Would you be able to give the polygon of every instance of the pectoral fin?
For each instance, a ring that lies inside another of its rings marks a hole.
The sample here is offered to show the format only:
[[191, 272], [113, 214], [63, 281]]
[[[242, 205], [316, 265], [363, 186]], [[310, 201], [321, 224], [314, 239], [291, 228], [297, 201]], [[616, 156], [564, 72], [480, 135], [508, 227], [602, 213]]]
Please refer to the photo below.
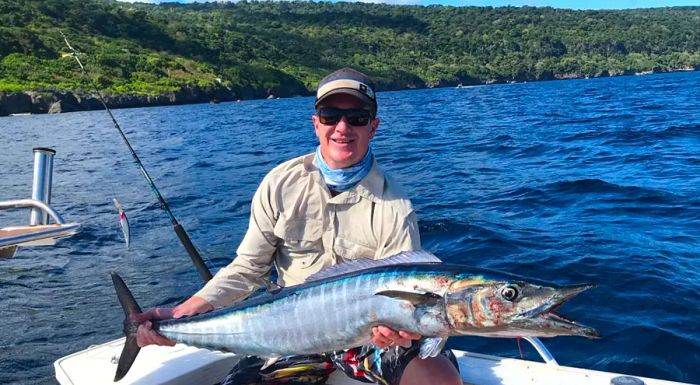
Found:
[[380, 295], [392, 298], [403, 300], [410, 302], [415, 305], [421, 305], [430, 304], [443, 299], [443, 297], [437, 294], [430, 292], [420, 293], [399, 291], [391, 290], [378, 292], [377, 291], [376, 295]]
[[436, 357], [443, 349], [447, 341], [447, 337], [430, 337], [424, 339], [421, 343], [419, 354], [420, 359], [424, 359], [430, 357]]

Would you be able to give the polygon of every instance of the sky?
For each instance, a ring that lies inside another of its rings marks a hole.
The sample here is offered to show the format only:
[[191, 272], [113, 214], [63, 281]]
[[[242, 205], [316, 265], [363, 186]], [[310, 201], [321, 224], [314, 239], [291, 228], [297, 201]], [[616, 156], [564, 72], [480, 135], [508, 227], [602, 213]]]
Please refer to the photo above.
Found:
[[[456, 6], [525, 6], [548, 7], [575, 9], [621, 9], [662, 7], [673, 6], [700, 6], [700, 0], [567, 0], [454, 0], [355, 0], [357, 1], [377, 3], [425, 5], [436, 4]], [[139, 0], [140, 2], [153, 3], [167, 2], [163, 0]], [[196, 0], [167, 0], [182, 3], [190, 3]], [[132, 2], [135, 0], [119, 0]]]

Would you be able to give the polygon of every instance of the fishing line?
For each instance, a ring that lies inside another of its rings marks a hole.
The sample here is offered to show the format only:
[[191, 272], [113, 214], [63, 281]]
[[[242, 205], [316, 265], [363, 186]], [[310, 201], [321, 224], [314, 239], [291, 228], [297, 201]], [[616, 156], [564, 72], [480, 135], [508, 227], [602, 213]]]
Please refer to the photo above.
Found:
[[517, 338], [517, 344], [519, 351], [521, 360], [522, 359], [524, 359], [524, 355], [523, 352], [521, 345], [521, 338], [519, 335]]
[[[90, 76], [78, 57], [79, 52], [71, 46], [63, 32], [59, 31], [63, 38], [68, 48], [71, 52], [70, 56], [74, 57], [81, 69], [84, 77], [88, 80], [101, 103], [109, 115], [114, 125], [130, 152], [134, 161], [138, 166], [152, 191], [156, 196], [161, 207], [166, 213], [171, 223], [176, 234], [188, 253], [200, 276], [205, 283], [212, 278], [211, 273], [203, 261], [201, 256], [184, 229], [178, 222], [164, 198], [160, 193], [155, 184], [128, 140], [125, 134], [107, 105], [95, 82]], [[212, 264], [210, 260], [207, 261]]]

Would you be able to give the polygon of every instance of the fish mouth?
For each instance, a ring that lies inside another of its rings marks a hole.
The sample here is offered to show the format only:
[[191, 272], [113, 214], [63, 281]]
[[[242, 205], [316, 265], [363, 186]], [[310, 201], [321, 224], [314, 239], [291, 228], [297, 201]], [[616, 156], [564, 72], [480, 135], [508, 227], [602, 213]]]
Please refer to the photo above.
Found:
[[541, 322], [547, 325], [547, 329], [554, 331], [558, 335], [575, 335], [584, 336], [590, 338], [602, 338], [602, 335], [594, 328], [581, 324], [569, 319], [555, 311], [559, 307], [577, 295], [584, 291], [595, 287], [597, 285], [591, 284], [582, 284], [567, 286], [557, 288], [557, 295], [554, 296], [548, 306], [539, 313], [539, 318]]

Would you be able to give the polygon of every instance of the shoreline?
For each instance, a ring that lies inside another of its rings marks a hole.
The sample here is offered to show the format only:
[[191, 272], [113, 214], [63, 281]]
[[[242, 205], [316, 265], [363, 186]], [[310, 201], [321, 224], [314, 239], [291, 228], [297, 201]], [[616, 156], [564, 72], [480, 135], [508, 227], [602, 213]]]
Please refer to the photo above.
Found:
[[[224, 87], [184, 87], [180, 91], [162, 93], [158, 95], [136, 95], [132, 94], [114, 95], [108, 94], [102, 95], [110, 109], [130, 108], [209, 103], [232, 102], [244, 100], [285, 98], [290, 97], [311, 96], [315, 93], [311, 91], [301, 94], [296, 90], [281, 91], [278, 96], [267, 90], [251, 90], [244, 95], [237, 96], [232, 90]], [[92, 92], [57, 90], [31, 90], [16, 92], [0, 92], [0, 117], [39, 114], [63, 113], [104, 109], [100, 100]], [[435, 84], [426, 83], [383, 88], [379, 87], [379, 92], [434, 88], [465, 87], [484, 85], [507, 84], [546, 81], [567, 80], [644, 75], [667, 73], [700, 71], [700, 67], [691, 67], [664, 71], [646, 71], [629, 70], [619, 73], [605, 73], [595, 76], [576, 74], [567, 74], [555, 75], [550, 73], [538, 78], [491, 79], [484, 81], [473, 79], [467, 82], [451, 81], [441, 81]]]

